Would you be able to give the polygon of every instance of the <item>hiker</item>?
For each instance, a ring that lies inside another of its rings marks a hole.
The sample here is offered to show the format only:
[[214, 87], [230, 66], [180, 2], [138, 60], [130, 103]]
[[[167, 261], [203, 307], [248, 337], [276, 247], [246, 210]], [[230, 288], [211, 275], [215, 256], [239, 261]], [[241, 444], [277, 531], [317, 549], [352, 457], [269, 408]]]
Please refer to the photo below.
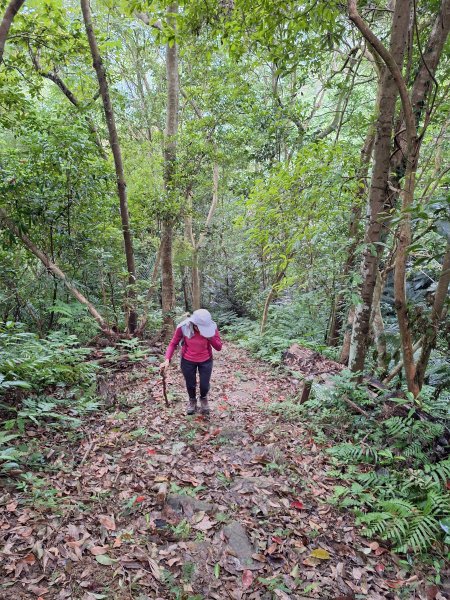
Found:
[[200, 381], [200, 411], [202, 415], [208, 416], [210, 412], [208, 401], [208, 395], [213, 364], [213, 358], [212, 347], [219, 352], [223, 346], [218, 329], [208, 310], [204, 309], [197, 309], [192, 315], [179, 324], [167, 349], [165, 356], [165, 360], [160, 366], [161, 371], [166, 370], [178, 344], [182, 342], [181, 357], [181, 370], [185, 379], [189, 400], [187, 411], [187, 415], [192, 415], [197, 411], [196, 375], [198, 369]]

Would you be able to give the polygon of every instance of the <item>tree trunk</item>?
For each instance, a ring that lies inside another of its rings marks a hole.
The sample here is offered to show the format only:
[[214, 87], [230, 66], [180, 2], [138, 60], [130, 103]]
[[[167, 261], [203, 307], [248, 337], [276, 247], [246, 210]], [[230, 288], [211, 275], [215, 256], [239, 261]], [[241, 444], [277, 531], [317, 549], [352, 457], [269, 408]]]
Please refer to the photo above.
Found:
[[[169, 201], [175, 193], [175, 167], [177, 144], [179, 96], [178, 52], [176, 41], [166, 45], [167, 102], [167, 109], [164, 154], [164, 176], [165, 190]], [[173, 216], [165, 217], [162, 226], [161, 255], [163, 333], [165, 337], [170, 337], [175, 326], [174, 318], [175, 304], [175, 299], [173, 265], [172, 249], [173, 237]], [[177, 3], [171, 3], [167, 8], [169, 24], [175, 29], [176, 23], [170, 15], [179, 11]]]
[[408, 170], [405, 180], [405, 187], [402, 193], [403, 198], [402, 205], [402, 221], [399, 227], [398, 239], [395, 264], [394, 281], [394, 301], [399, 327], [402, 348], [404, 371], [409, 391], [417, 396], [420, 391], [415, 380], [415, 370], [413, 344], [411, 329], [409, 325], [409, 319], [406, 292], [406, 268], [409, 249], [412, 240], [411, 229], [411, 217], [409, 209], [413, 201], [415, 180], [416, 159], [410, 154], [411, 165]]
[[402, 102], [401, 134], [405, 133], [401, 139], [399, 134], [397, 140], [402, 157], [400, 161], [402, 169], [397, 170], [397, 180], [401, 177], [406, 166], [405, 182], [402, 194], [402, 221], [399, 228], [394, 280], [394, 290], [395, 304], [400, 333], [405, 375], [409, 391], [417, 396], [420, 390], [416, 376], [416, 367], [414, 363], [414, 350], [408, 316], [406, 292], [406, 264], [412, 237], [410, 207], [413, 205], [416, 173], [421, 141], [429, 122], [433, 104], [427, 110], [425, 121], [421, 135], [417, 138], [417, 126], [421, 117], [425, 101], [432, 82], [436, 83], [434, 75], [450, 26], [450, 0], [442, 0], [440, 12], [436, 18], [427, 49], [432, 69], [428, 65], [425, 56], [421, 54], [422, 63], [417, 74], [410, 99], [404, 78], [394, 55], [388, 52], [359, 15], [356, 6], [356, 0], [349, 0], [349, 13], [352, 20], [382, 58], [394, 80]]
[[[381, 239], [383, 226], [382, 217], [387, 186], [388, 182], [393, 124], [396, 100], [398, 95], [397, 82], [389, 68], [385, 68], [382, 76], [379, 113], [377, 121], [374, 151], [374, 162], [369, 197], [369, 221], [366, 228], [365, 237], [365, 248], [363, 255], [361, 268], [362, 282], [360, 295], [362, 300], [356, 308], [353, 326], [349, 357], [349, 365], [352, 371], [362, 371], [365, 363], [369, 334], [369, 324], [372, 306], [372, 301], [379, 261], [380, 251], [379, 243]], [[390, 47], [390, 54], [398, 67], [402, 66], [408, 30], [410, 11], [410, 0], [397, 0], [392, 20]]]
[[72, 296], [82, 304], [86, 306], [89, 312], [93, 317], [106, 335], [113, 336], [114, 334], [109, 328], [105, 320], [91, 303], [87, 299], [67, 278], [63, 271], [42, 251], [36, 246], [8, 216], [4, 210], [0, 207], [0, 221], [5, 224], [14, 236], [21, 240], [24, 245], [33, 255], [37, 257], [50, 272], [62, 281]]
[[109, 90], [105, 68], [98, 47], [93, 27], [90, 11], [89, 0], [81, 0], [81, 6], [94, 67], [96, 72], [101, 96], [103, 103], [105, 117], [108, 129], [110, 144], [114, 159], [120, 208], [123, 235], [128, 275], [128, 284], [127, 295], [129, 302], [129, 307], [127, 328], [130, 333], [134, 333], [137, 325], [137, 316], [135, 304], [136, 296], [135, 286], [136, 280], [136, 275], [132, 236], [130, 228], [126, 186], [121, 152]]
[[[349, 236], [350, 244], [347, 251], [347, 255], [342, 274], [342, 278], [345, 284], [349, 275], [355, 266], [356, 258], [356, 249], [360, 241], [359, 227], [362, 210], [362, 201], [367, 191], [367, 177], [375, 139], [375, 131], [373, 126], [370, 126], [363, 146], [361, 150], [360, 168], [357, 176], [358, 188], [355, 201], [351, 209], [351, 216], [349, 226]], [[334, 308], [334, 315], [327, 342], [331, 346], [336, 346], [338, 345], [344, 317], [344, 295], [341, 290], [336, 297]], [[378, 109], [378, 99], [375, 107]]]
[[[436, 17], [425, 49], [414, 80], [411, 92], [411, 103], [416, 125], [418, 126], [422, 117], [433, 84], [435, 75], [450, 28], [450, 0], [442, 0], [439, 12]], [[396, 190], [400, 187], [399, 182], [404, 176], [407, 164], [407, 157], [405, 151], [406, 143], [405, 125], [403, 116], [399, 120], [396, 137], [397, 147], [391, 158], [391, 166], [390, 170], [392, 174], [390, 190]], [[389, 205], [394, 206], [396, 200], [392, 197], [398, 194], [394, 191], [390, 196]], [[426, 109], [428, 116], [431, 109]]]
[[375, 344], [377, 352], [377, 365], [381, 373], [380, 377], [383, 377], [386, 373], [388, 366], [386, 340], [384, 323], [381, 311], [381, 299], [383, 290], [385, 283], [385, 277], [378, 270], [373, 299], [371, 319], [371, 328], [373, 332]]
[[201, 308], [201, 288], [199, 267], [198, 250], [194, 249], [192, 253], [192, 289], [193, 309], [194, 311]]
[[0, 65], [3, 59], [4, 49], [9, 30], [15, 17], [17, 13], [25, 2], [25, 0], [11, 0], [6, 9], [0, 26]]
[[426, 371], [432, 349], [435, 348], [438, 330], [438, 327], [443, 315], [444, 307], [448, 292], [450, 281], [450, 243], [447, 243], [447, 247], [443, 262], [442, 269], [435, 295], [434, 302], [429, 320], [429, 326], [424, 335], [422, 342], [422, 350], [416, 366], [415, 381], [418, 388], [421, 389], [423, 385]]
[[340, 355], [339, 362], [345, 365], [348, 365], [349, 357], [350, 353], [351, 339], [353, 325], [355, 314], [355, 307], [351, 306], [348, 314], [347, 323], [345, 331]]
[[269, 292], [266, 299], [263, 311], [260, 328], [260, 334], [264, 333], [267, 322], [268, 316], [268, 312], [270, 305], [272, 301], [275, 297], [275, 291], [274, 287], [272, 287]]

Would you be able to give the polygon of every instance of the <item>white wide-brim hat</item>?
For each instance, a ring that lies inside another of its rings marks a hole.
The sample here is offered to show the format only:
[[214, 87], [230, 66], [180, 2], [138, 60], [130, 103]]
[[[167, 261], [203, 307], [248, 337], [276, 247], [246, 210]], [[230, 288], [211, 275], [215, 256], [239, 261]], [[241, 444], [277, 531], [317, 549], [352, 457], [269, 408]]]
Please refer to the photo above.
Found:
[[204, 309], [199, 309], [194, 311], [192, 315], [189, 319], [190, 322], [197, 326], [199, 330], [201, 335], [207, 338], [213, 337], [216, 331], [217, 327], [216, 323], [212, 319], [211, 315], [208, 310]]

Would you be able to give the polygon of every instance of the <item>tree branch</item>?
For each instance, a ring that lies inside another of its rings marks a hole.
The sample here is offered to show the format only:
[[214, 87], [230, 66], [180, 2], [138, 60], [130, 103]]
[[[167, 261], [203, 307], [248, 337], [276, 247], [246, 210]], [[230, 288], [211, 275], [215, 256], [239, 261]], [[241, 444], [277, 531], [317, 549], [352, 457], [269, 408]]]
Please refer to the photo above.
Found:
[[0, 63], [2, 62], [3, 58], [5, 44], [8, 33], [14, 19], [17, 13], [25, 2], [25, 0], [11, 0], [4, 14], [4, 16], [0, 25]]

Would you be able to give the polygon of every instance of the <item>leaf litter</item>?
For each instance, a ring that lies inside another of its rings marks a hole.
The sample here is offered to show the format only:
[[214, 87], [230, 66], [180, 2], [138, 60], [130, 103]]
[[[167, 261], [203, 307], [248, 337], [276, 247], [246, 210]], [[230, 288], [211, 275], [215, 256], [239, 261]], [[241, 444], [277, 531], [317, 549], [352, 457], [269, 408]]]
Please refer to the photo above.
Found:
[[[326, 476], [327, 464], [324, 450], [312, 440], [306, 424], [289, 422], [266, 413], [267, 404], [296, 394], [294, 382], [282, 372], [249, 357], [244, 351], [230, 344], [216, 358], [211, 389], [212, 415], [208, 422], [199, 416], [186, 419], [183, 383], [178, 368], [172, 368], [167, 378], [172, 406], [165, 408], [159, 375], [149, 373], [148, 362], [126, 365], [110, 373], [108, 402], [104, 411], [87, 418], [71, 440], [64, 432], [40, 425], [26, 434], [39, 439], [42, 454], [49, 457], [45, 469], [34, 474], [46, 483], [31, 489], [31, 496], [10, 486], [0, 491], [0, 598], [8, 599], [42, 598], [48, 600], [107, 598], [113, 600], [190, 598], [267, 600], [271, 598], [372, 599], [429, 598], [431, 587], [426, 588], [421, 576], [408, 577], [396, 558], [376, 541], [360, 538], [350, 515], [336, 510], [325, 502], [333, 487]], [[433, 598], [445, 598], [434, 585]]]

